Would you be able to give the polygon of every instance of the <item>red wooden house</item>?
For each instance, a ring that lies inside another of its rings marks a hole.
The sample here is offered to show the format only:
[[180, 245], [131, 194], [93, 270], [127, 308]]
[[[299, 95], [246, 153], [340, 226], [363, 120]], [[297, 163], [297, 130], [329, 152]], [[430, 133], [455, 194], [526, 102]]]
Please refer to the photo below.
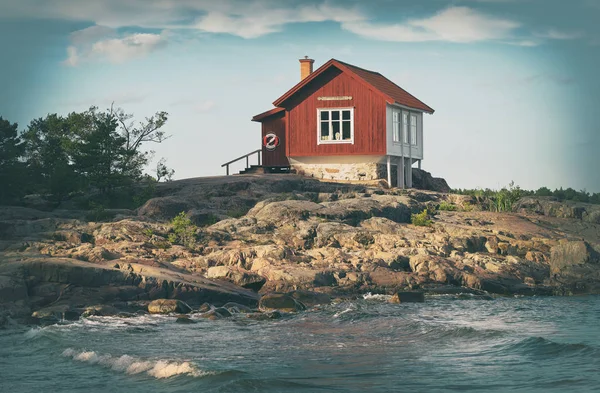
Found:
[[262, 123], [262, 166], [266, 169], [294, 169], [297, 173], [318, 178], [338, 180], [370, 180], [384, 178], [400, 187], [412, 186], [412, 167], [416, 162], [420, 168], [423, 157], [423, 113], [433, 114], [433, 109], [379, 73], [363, 69], [334, 59], [330, 60], [313, 72], [314, 59], [300, 59], [301, 81], [274, 102], [275, 108], [255, 116], [251, 120]]

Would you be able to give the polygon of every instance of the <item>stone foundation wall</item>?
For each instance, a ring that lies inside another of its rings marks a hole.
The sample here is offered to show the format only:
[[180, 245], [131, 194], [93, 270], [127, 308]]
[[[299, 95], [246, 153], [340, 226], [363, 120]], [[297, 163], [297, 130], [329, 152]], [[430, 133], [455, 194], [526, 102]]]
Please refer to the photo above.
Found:
[[[366, 163], [352, 163], [336, 164], [332, 163], [324, 164], [305, 164], [296, 163], [291, 166], [299, 174], [304, 176], [327, 180], [343, 180], [353, 181], [368, 180], [387, 179], [387, 174], [386, 165], [372, 162]], [[392, 165], [392, 182], [396, 183], [396, 166]]]

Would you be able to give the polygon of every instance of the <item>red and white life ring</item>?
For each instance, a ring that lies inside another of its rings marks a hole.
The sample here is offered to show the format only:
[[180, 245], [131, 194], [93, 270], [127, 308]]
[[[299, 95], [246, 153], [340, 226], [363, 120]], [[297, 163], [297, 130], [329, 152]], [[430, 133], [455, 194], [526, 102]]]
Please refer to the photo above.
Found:
[[280, 139], [277, 135], [273, 133], [268, 133], [270, 134], [266, 134], [263, 138], [263, 146], [267, 149], [265, 150], [271, 151], [275, 150], [280, 143]]

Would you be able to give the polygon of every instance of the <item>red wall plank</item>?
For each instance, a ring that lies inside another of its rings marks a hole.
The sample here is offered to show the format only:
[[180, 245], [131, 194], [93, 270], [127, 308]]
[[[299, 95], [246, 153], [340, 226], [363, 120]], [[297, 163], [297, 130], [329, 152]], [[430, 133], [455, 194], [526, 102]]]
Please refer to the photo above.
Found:
[[[365, 155], [384, 155], [386, 151], [386, 103], [384, 98], [380, 95], [336, 68], [333, 67], [312, 81], [288, 103], [287, 109], [288, 123], [287, 144], [288, 156]], [[334, 108], [336, 107], [354, 107], [354, 144], [317, 144], [317, 108]], [[353, 100], [327, 101], [321, 101], [316, 98], [321, 96], [334, 97], [341, 96], [351, 96]]]

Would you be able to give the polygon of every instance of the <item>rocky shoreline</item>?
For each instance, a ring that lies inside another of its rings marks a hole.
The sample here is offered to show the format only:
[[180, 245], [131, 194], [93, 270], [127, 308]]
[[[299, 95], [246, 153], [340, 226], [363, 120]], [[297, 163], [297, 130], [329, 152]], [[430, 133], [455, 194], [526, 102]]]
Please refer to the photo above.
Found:
[[[226, 177], [189, 179], [159, 184], [155, 197], [136, 210], [108, 210], [112, 218], [104, 222], [87, 222], [85, 213], [66, 202], [52, 210], [39, 201], [27, 207], [0, 206], [0, 324], [10, 320], [41, 323], [90, 315], [112, 315], [148, 312], [150, 303], [158, 299], [178, 299], [193, 309], [212, 304], [205, 312], [217, 318], [219, 308], [229, 303], [247, 308], [259, 318], [270, 318], [278, 307], [259, 307], [259, 302], [274, 293], [289, 293], [300, 308], [335, 298], [371, 293], [394, 294], [401, 291], [432, 293], [471, 293], [485, 297], [492, 295], [566, 295], [600, 293], [600, 207], [541, 198], [523, 198], [512, 213], [483, 212], [477, 200], [470, 197], [430, 191], [388, 189], [381, 185], [329, 183], [292, 175], [250, 175]], [[170, 243], [171, 219], [184, 210], [198, 227], [193, 247]], [[411, 215], [426, 209], [432, 213], [432, 226], [410, 225]], [[456, 211], [439, 211], [442, 201], [455, 207]]]

